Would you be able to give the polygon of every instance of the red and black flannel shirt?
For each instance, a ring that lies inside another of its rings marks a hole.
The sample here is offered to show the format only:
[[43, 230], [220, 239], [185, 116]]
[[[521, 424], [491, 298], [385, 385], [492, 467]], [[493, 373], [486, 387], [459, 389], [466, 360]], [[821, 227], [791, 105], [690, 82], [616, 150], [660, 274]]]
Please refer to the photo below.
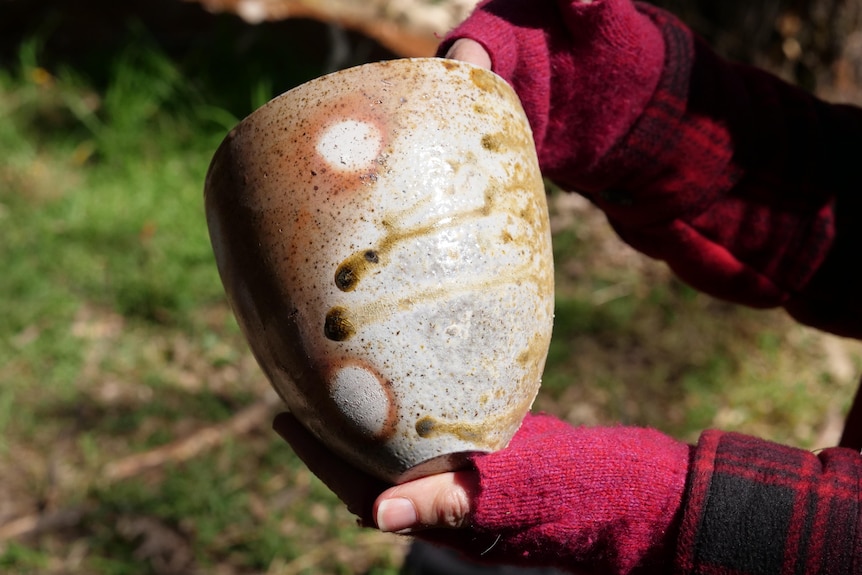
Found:
[[[482, 7], [492, 15], [464, 23], [460, 32], [485, 44], [496, 70], [516, 88], [532, 124], [544, 173], [563, 187], [582, 192], [604, 211], [620, 236], [638, 250], [662, 260], [691, 285], [718, 297], [755, 307], [783, 307], [799, 321], [848, 337], [862, 337], [862, 226], [862, 110], [851, 106], [831, 105], [760, 70], [723, 61], [674, 16], [644, 3], [636, 6], [661, 33], [659, 42], [648, 28], [625, 15], [596, 31], [559, 14], [557, 2], [498, 2]], [[687, 574], [752, 574], [862, 573], [862, 523], [859, 506], [862, 489], [862, 402], [853, 408], [844, 443], [854, 449], [836, 447], [814, 453], [732, 433], [705, 431], [693, 453], [676, 553], [675, 572]]]
[[841, 448], [826, 449], [818, 454], [767, 442], [743, 435], [708, 431], [701, 436], [689, 474], [689, 483], [676, 560], [679, 573], [704, 574], [771, 574], [796, 573], [850, 574], [862, 571], [862, 536], [859, 532], [859, 502], [862, 459], [857, 451]]
[[[673, 192], [672, 208], [678, 215], [673, 223], [657, 217], [657, 224], [626, 226], [626, 210], [653, 201], [651, 186], [633, 188], [620, 181], [621, 194], [601, 193], [597, 203], [608, 211], [622, 237], [640, 249], [665, 260], [684, 278], [704, 291], [753, 306], [781, 305], [803, 322], [845, 335], [862, 336], [862, 275], [854, 270], [862, 259], [862, 109], [827, 104], [756, 69], [726, 63], [718, 58], [674, 18], [644, 7], [662, 29], [666, 44], [666, 61], [675, 64], [662, 75], [657, 92], [617, 154], [641, 153], [643, 165], [631, 168], [640, 183], [651, 164], [656, 189]], [[854, 449], [834, 448], [812, 453], [737, 434], [708, 431], [700, 438], [691, 467], [677, 554], [677, 572], [703, 574], [862, 573], [862, 536], [859, 504], [862, 491], [862, 460], [858, 437], [844, 436]], [[613, 200], [628, 194], [626, 205], [619, 209]]]

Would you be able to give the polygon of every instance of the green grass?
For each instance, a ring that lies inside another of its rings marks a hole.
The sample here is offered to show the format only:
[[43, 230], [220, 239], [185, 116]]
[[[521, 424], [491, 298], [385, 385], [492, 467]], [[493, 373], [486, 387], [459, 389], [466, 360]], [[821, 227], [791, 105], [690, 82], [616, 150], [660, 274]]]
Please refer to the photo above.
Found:
[[[188, 69], [216, 71], [225, 52], [196, 52], [178, 62], [138, 30], [129, 42], [93, 68], [55, 60], [47, 67], [38, 40], [21, 46], [19, 61], [0, 69], [0, 374], [0, 530], [16, 518], [73, 511], [73, 518], [31, 537], [0, 539], [0, 571], [20, 573], [364, 573], [395, 574], [405, 545], [399, 539], [361, 530], [340, 503], [269, 430], [269, 420], [196, 455], [113, 481], [106, 471], [111, 463], [190, 436], [223, 421], [270, 393], [225, 304], [207, 237], [202, 205], [203, 176], [215, 147], [237, 118], [265, 100], [279, 83], [254, 66], [257, 80], [228, 81], [214, 73], [190, 74]], [[795, 326], [780, 313], [744, 310], [706, 298], [672, 279], [664, 268], [625, 249], [591, 207], [564, 203], [562, 193], [552, 193], [558, 289], [555, 332], [537, 408], [583, 424], [624, 423], [654, 426], [692, 442], [703, 427], [721, 426], [809, 447], [817, 446], [825, 414], [841, 414], [856, 382], [825, 351], [827, 342], [858, 371], [860, 349]], [[296, 64], [295, 82], [310, 76], [308, 68]]]

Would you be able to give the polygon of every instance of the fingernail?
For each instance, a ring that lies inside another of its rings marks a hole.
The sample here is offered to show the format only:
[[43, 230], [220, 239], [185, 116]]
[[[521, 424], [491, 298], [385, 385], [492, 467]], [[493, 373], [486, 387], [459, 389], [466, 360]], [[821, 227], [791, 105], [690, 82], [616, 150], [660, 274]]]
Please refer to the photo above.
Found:
[[387, 532], [401, 532], [416, 526], [417, 520], [417, 516], [415, 508], [413, 504], [409, 499], [403, 498], [393, 498], [381, 502], [379, 506], [376, 519], [378, 528], [382, 531]]

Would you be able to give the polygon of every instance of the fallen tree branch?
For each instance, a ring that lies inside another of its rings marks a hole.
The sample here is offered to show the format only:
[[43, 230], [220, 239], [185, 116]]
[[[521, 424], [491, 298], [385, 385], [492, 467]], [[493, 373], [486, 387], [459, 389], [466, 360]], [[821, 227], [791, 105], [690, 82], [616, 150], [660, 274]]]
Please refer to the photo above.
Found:
[[433, 55], [440, 37], [464, 19], [478, 0], [365, 0], [361, 2], [353, 0], [187, 0], [199, 3], [212, 13], [227, 12], [236, 14], [248, 22], [254, 24], [266, 21], [276, 21], [291, 18], [308, 18], [337, 25], [363, 33], [402, 57], [420, 57]]
[[77, 525], [90, 509], [87, 505], [62, 508], [52, 511], [29, 515], [17, 518], [0, 525], [0, 542], [27, 536], [32, 536]]
[[148, 470], [164, 466], [165, 464], [186, 461], [223, 443], [230, 437], [247, 433], [275, 410], [275, 406], [280, 404], [280, 399], [273, 394], [268, 394], [266, 399], [253, 404], [243, 409], [225, 422], [200, 429], [187, 437], [145, 452], [129, 456], [106, 465], [101, 478], [109, 483], [130, 478]]
[[[189, 460], [224, 443], [230, 438], [248, 433], [259, 425], [261, 421], [272, 417], [282, 402], [274, 393], [268, 393], [266, 398], [242, 409], [229, 419], [221, 423], [205, 427], [184, 438], [148, 451], [123, 458], [107, 464], [103, 469], [98, 482], [104, 484], [109, 484], [125, 480], [145, 472], [165, 465]], [[77, 505], [43, 512], [30, 514], [10, 520], [0, 525], [0, 542], [44, 533], [77, 525], [91, 508], [86, 505]]]

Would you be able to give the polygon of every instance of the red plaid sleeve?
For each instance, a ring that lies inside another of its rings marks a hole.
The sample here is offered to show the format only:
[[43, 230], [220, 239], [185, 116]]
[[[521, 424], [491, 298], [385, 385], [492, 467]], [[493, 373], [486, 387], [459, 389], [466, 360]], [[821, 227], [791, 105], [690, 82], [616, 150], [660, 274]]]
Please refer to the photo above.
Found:
[[834, 448], [815, 454], [737, 434], [708, 431], [701, 436], [689, 473], [689, 481], [676, 561], [678, 573], [706, 575], [790, 574], [822, 574], [838, 575], [862, 572], [862, 533], [859, 529], [859, 501], [862, 473], [862, 456], [850, 449]]
[[623, 239], [644, 253], [667, 262], [677, 275], [698, 289], [724, 299], [756, 307], [783, 306], [800, 321], [844, 335], [862, 337], [862, 275], [851, 272], [862, 244], [862, 172], [856, 168], [862, 153], [862, 109], [828, 104], [762, 71], [722, 61], [673, 16], [642, 4], [639, 9], [651, 17], [665, 38], [665, 67], [654, 95], [630, 131], [586, 177], [568, 177], [572, 186], [584, 190], [608, 215], [610, 221]]

